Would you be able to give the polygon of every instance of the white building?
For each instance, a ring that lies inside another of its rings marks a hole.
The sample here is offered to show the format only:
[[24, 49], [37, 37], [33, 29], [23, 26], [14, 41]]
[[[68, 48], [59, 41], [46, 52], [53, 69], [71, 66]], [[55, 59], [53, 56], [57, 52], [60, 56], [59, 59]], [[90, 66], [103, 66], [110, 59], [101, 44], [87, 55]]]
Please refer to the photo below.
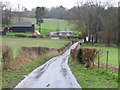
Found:
[[49, 32], [49, 35], [52, 36], [73, 36], [73, 31], [71, 31], [66, 29], [61, 31], [55, 32]]

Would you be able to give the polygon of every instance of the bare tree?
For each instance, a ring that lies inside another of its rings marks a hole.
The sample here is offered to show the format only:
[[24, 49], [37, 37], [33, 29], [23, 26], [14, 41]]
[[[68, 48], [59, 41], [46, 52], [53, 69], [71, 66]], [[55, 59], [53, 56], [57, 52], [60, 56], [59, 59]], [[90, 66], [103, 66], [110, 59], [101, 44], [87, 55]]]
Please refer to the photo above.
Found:
[[6, 27], [10, 25], [11, 23], [11, 13], [12, 9], [10, 3], [11, 2], [4, 2], [6, 3], [1, 3], [2, 7], [1, 6], [2, 18], [2, 27]]
[[115, 43], [114, 44], [116, 43], [117, 45], [117, 41], [118, 33], [117, 35], [118, 27], [118, 8], [113, 7], [109, 7], [111, 8], [106, 9], [104, 13], [104, 20], [103, 18], [104, 22], [104, 31], [106, 32], [105, 36], [103, 36], [106, 41], [107, 39], [106, 43], [108, 44], [109, 47], [111, 43]]
[[102, 19], [105, 19], [102, 17], [106, 16], [104, 14], [105, 10], [111, 7], [113, 7], [112, 5], [112, 1], [114, 0], [108, 0], [104, 2], [102, 2], [99, 0], [94, 1], [92, 0], [86, 0], [86, 2], [83, 2], [77, 3], [77, 6], [71, 9], [72, 14], [72, 18], [76, 26], [76, 28], [77, 30], [83, 32], [81, 33], [86, 33], [83, 35], [87, 35], [89, 38], [88, 37], [88, 42], [92, 42], [93, 44], [93, 42], [97, 43], [98, 41], [98, 32], [103, 31], [105, 28], [104, 22], [106, 22]]

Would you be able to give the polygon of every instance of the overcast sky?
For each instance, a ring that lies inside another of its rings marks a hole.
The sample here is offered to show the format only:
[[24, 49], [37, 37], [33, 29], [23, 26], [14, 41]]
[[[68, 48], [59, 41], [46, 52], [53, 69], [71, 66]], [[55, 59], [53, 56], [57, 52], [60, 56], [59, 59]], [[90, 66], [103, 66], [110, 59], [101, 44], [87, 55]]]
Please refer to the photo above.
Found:
[[[34, 7], [41, 6], [39, 7], [43, 6], [49, 8], [62, 5], [63, 6], [69, 9], [76, 5], [77, 2], [83, 2], [86, 0], [0, 0], [1, 1], [6, 2], [6, 1], [11, 3], [12, 7], [14, 8], [18, 6], [19, 3], [21, 7], [26, 7], [30, 10], [32, 8], [36, 8]], [[120, 0], [112, 0], [114, 4], [115, 2], [116, 4], [117, 6], [117, 2], [120, 1]], [[98, 0], [101, 1], [107, 1], [105, 0]], [[93, 0], [91, 1], [95, 1], [97, 0]], [[92, 0], [88, 0], [90, 1]]]

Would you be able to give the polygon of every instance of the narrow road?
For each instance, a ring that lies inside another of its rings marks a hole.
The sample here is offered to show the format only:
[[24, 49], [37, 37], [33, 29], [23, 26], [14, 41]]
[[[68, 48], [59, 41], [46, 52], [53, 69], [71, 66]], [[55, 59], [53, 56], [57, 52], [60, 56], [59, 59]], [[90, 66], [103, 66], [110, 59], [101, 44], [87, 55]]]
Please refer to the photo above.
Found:
[[36, 69], [32, 72], [23, 80], [14, 88], [81, 88], [79, 84], [77, 82], [75, 78], [71, 72], [71, 71], [67, 63], [68, 63], [68, 58], [70, 54], [70, 50], [76, 47], [77, 43], [74, 44], [63, 54], [59, 56], [55, 57], [51, 59], [47, 62], [41, 66]]

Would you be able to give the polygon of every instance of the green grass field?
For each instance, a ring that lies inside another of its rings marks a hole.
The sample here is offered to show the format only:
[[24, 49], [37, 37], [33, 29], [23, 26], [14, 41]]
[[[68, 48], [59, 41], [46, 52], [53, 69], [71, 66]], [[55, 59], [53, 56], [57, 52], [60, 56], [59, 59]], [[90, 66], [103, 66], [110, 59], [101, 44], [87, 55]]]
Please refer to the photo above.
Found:
[[83, 44], [83, 47], [95, 48], [102, 51], [102, 54], [100, 56], [100, 62], [105, 63], [106, 63], [107, 53], [107, 49], [109, 51], [109, 55], [108, 60], [109, 58], [108, 63], [110, 65], [117, 66], [118, 68], [118, 48], [116, 47], [110, 47], [98, 45], [99, 46], [91, 45]]
[[[81, 86], [82, 88], [118, 88], [118, 82], [119, 84], [118, 79], [118, 73], [116, 72], [112, 72], [100, 69], [94, 68], [96, 69], [88, 69], [84, 68], [84, 66], [80, 64], [79, 64], [70, 58], [69, 57], [69, 62], [68, 62], [72, 72], [75, 77], [77, 81]], [[107, 89], [103, 89], [105, 90]]]
[[9, 36], [14, 36], [14, 38], [16, 34], [19, 34], [27, 36], [32, 36], [32, 33], [28, 32], [30, 33], [17, 32], [7, 32], [6, 35]]
[[[73, 30], [73, 24], [69, 24], [67, 20], [55, 19], [43, 19], [44, 21], [45, 22], [41, 24], [41, 34], [44, 35], [48, 32], [50, 32], [57, 31], [59, 27], [59, 31], [60, 30], [64, 30], [66, 28], [72, 30]], [[20, 21], [29, 21], [35, 24], [35, 30], [39, 30], [39, 27], [36, 23], [36, 22], [35, 18], [24, 18]], [[13, 25], [16, 21], [17, 22], [19, 21], [15, 18], [13, 18], [12, 21]]]
[[57, 40], [47, 39], [33, 38], [20, 38], [8, 37], [4, 37], [3, 36], [2, 41], [1, 43], [3, 44], [0, 44], [1, 45], [6, 45], [10, 46], [13, 50], [13, 54], [16, 56], [17, 53], [20, 48], [24, 46], [30, 47], [35, 46], [41, 46], [51, 48], [59, 48], [63, 46], [70, 41], [66, 40]]

